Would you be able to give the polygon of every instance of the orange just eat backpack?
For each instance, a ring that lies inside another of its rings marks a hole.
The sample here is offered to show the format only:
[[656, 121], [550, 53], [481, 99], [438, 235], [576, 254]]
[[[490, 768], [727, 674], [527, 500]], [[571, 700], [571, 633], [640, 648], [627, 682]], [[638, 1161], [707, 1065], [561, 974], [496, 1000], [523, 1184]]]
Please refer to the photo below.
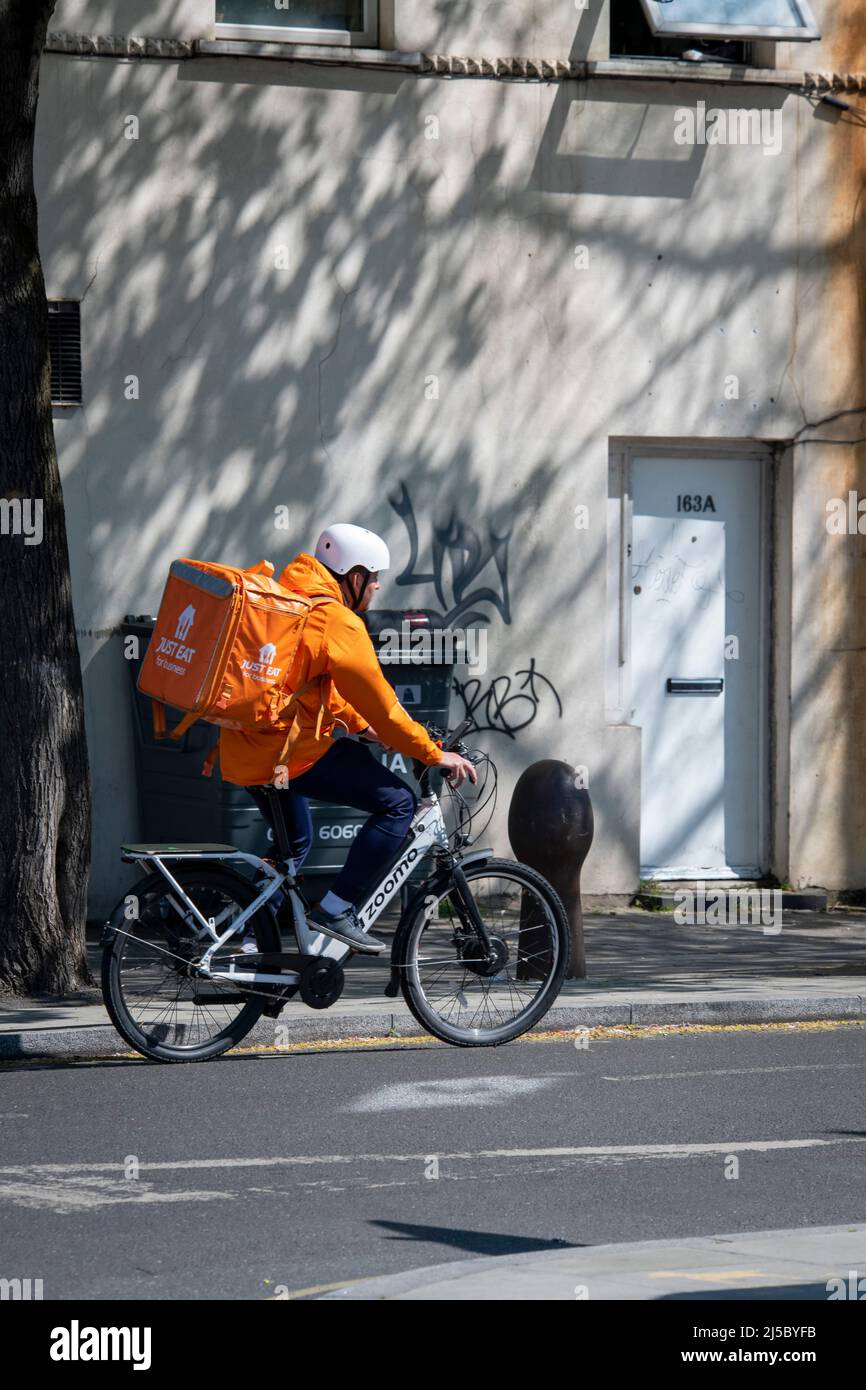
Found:
[[[233, 729], [288, 729], [283, 757], [299, 733], [293, 708], [299, 696], [315, 685], [320, 685], [319, 734], [326, 709], [323, 676], [293, 691], [287, 684], [308, 616], [316, 606], [335, 601], [329, 596], [310, 597], [289, 591], [272, 578], [275, 567], [265, 560], [247, 570], [182, 558], [172, 563], [149, 645], [139, 674], [138, 689], [152, 700], [154, 731], [158, 739], [166, 736], [165, 705], [184, 711], [184, 716], [169, 735], [178, 740], [197, 719]], [[216, 755], [215, 747], [202, 770], [209, 777]]]

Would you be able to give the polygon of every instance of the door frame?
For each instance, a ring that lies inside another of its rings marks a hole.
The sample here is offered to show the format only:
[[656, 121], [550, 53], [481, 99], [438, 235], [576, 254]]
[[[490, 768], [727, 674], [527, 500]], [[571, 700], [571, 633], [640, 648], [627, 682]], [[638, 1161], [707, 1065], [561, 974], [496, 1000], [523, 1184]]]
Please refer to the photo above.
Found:
[[[752, 441], [720, 441], [672, 439], [665, 443], [657, 437], [646, 441], [611, 438], [609, 445], [609, 498], [620, 498], [615, 535], [609, 533], [609, 543], [618, 548], [616, 605], [612, 604], [613, 594], [608, 594], [608, 623], [614, 623], [613, 641], [608, 644], [607, 703], [609, 722], [631, 724], [632, 691], [630, 570], [633, 524], [632, 474], [634, 458], [666, 458], [677, 456], [713, 460], [727, 456], [754, 460], [759, 469], [759, 607], [758, 622], [760, 659], [759, 672], [758, 764], [759, 768], [758, 803], [758, 865], [732, 866], [718, 878], [751, 879], [767, 874], [773, 859], [770, 832], [773, 819], [770, 801], [772, 788], [771, 687], [772, 658], [771, 593], [774, 499], [774, 457], [772, 447], [763, 447]], [[673, 870], [655, 875], [659, 880], [689, 877]], [[641, 788], [641, 815], [643, 810], [643, 793]]]

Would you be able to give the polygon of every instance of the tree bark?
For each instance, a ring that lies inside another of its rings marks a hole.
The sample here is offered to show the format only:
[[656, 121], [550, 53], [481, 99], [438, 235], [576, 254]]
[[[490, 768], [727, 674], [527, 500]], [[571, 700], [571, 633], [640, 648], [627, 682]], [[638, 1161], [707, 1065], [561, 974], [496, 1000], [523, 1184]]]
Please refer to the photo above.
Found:
[[53, 434], [45, 288], [39, 254], [33, 168], [33, 150], [40, 61], [53, 0], [0, 0], [0, 989], [13, 993], [63, 993], [89, 981], [83, 940], [90, 850], [90, 795], [80, 663], [74, 623], [63, 497]]

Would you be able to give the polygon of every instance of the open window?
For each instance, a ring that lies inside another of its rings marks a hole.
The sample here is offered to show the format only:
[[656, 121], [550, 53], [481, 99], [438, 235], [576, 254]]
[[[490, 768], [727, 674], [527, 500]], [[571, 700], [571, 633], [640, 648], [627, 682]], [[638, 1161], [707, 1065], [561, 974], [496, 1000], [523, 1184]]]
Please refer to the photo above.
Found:
[[821, 37], [807, 0], [639, 0], [652, 34], [656, 36], [725, 39], [766, 39], [790, 41], [812, 40]]
[[820, 37], [807, 4], [794, 0], [610, 0], [610, 52], [612, 57], [646, 57], [706, 59], [732, 65], [764, 65], [768, 44], [783, 38], [802, 39]]
[[376, 46], [378, 25], [377, 0], [216, 0], [215, 21], [215, 36], [221, 39], [236, 39], [265, 42], [281, 41], [294, 43], [347, 45], [369, 47]]

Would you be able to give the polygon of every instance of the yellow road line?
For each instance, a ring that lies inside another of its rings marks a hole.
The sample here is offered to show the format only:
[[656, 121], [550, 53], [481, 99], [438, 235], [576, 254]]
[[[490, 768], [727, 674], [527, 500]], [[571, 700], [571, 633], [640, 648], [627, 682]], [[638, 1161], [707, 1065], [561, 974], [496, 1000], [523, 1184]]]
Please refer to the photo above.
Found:
[[[756, 1032], [827, 1031], [851, 1027], [866, 1027], [866, 1020], [817, 1020], [813, 1021], [728, 1025], [622, 1025], [600, 1026], [587, 1029], [579, 1027], [520, 1036], [515, 1042], [540, 1044], [574, 1039], [578, 1035], [592, 1040], [607, 1039], [626, 1039], [684, 1034], [742, 1032]], [[450, 1046], [427, 1034], [403, 1036], [388, 1035], [303, 1041], [281, 1045], [264, 1045], [234, 1048], [227, 1056], [242, 1054], [287, 1054], [297, 1052], [356, 1050], [379, 1048], [397, 1049], [401, 1046]]]
[[348, 1279], [309, 1287], [271, 1296], [267, 1301], [282, 1301], [300, 1298], [320, 1293], [328, 1292], [350, 1287], [367, 1282], [378, 1276], [369, 1276], [359, 1279]]
[[[590, 1028], [579, 1027], [521, 1035], [514, 1043], [539, 1044], [572, 1040], [578, 1035], [592, 1040], [617, 1039], [627, 1040], [659, 1036], [690, 1035], [707, 1033], [832, 1031], [841, 1029], [866, 1027], [866, 1020], [846, 1019], [734, 1024], [607, 1025]], [[356, 1051], [379, 1048], [398, 1050], [402, 1047], [425, 1046], [443, 1048], [450, 1046], [427, 1034], [405, 1036], [387, 1035], [301, 1041], [284, 1045], [264, 1044], [234, 1047], [214, 1061], [227, 1060], [240, 1055], [288, 1055], [307, 1052]], [[27, 1058], [0, 1058], [0, 1070], [26, 1065], [49, 1066], [126, 1061], [145, 1062], [136, 1052], [120, 1052], [106, 1055], [54, 1056]]]

